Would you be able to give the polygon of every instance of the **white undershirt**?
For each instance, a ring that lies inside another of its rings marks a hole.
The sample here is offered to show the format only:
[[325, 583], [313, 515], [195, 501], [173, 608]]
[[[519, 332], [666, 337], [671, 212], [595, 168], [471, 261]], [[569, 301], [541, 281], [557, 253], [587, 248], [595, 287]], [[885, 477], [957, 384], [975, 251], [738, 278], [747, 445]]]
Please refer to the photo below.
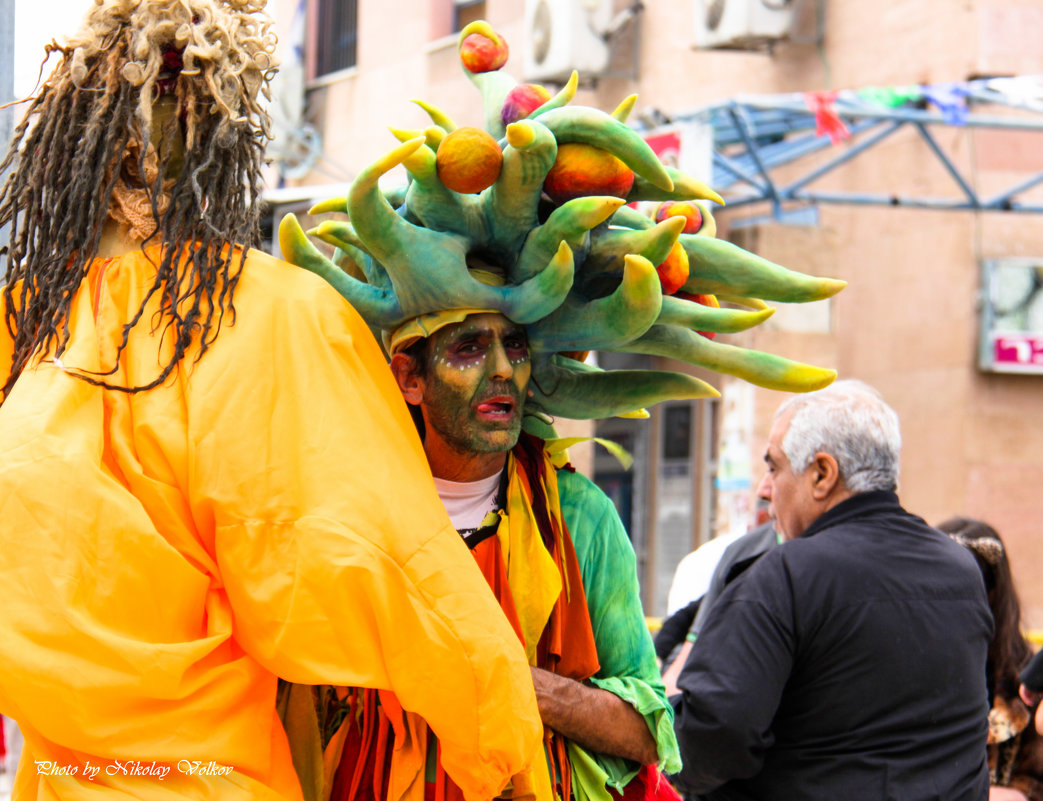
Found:
[[498, 472], [492, 476], [471, 482], [457, 482], [434, 478], [436, 489], [456, 529], [471, 529], [479, 527], [487, 513], [495, 508], [501, 473]]

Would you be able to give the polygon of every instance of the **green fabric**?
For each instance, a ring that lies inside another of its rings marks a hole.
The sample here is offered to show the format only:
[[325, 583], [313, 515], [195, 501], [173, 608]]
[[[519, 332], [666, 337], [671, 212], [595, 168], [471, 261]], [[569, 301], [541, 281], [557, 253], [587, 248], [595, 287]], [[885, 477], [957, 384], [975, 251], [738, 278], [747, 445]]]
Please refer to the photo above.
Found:
[[296, 684], [280, 681], [276, 701], [276, 708], [288, 736], [293, 763], [300, 782], [305, 801], [321, 801], [326, 797], [324, 783], [323, 745], [316, 706], [317, 696], [313, 686]]
[[611, 785], [621, 792], [623, 788], [618, 785], [593, 755], [572, 741], [566, 741], [566, 749], [572, 772], [572, 793], [574, 801], [604, 801], [612, 798], [606, 789], [606, 785]]
[[903, 87], [868, 87], [856, 90], [855, 94], [865, 102], [889, 108], [894, 108], [917, 102], [923, 98], [923, 91], [917, 86], [905, 86]]
[[[666, 699], [652, 640], [641, 605], [635, 555], [626, 532], [610, 499], [582, 474], [559, 470], [557, 475], [562, 512], [576, 551], [587, 599], [600, 668], [590, 683], [615, 694], [632, 705], [644, 718], [656, 741], [660, 771], [674, 774], [680, 770], [681, 763], [673, 726], [673, 711]], [[609, 798], [605, 784], [620, 789], [636, 775], [640, 766], [620, 758], [601, 755], [578, 756], [584, 750], [570, 743], [569, 753], [574, 773], [577, 801], [596, 801]]]

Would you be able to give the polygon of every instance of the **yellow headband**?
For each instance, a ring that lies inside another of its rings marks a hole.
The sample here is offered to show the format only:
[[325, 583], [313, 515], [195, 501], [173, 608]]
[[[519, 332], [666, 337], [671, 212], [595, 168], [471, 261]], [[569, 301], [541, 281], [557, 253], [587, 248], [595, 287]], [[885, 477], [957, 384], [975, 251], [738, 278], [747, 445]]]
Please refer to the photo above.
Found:
[[[403, 323], [395, 329], [383, 332], [383, 339], [386, 350], [391, 355], [404, 349], [420, 339], [429, 337], [442, 328], [448, 325], [461, 322], [469, 315], [487, 313], [499, 313], [497, 309], [479, 308], [461, 308], [457, 309], [444, 309], [420, 315]], [[506, 282], [501, 274], [472, 266], [469, 271], [473, 277], [485, 284], [492, 286], [503, 286]]]
[[491, 313], [500, 313], [496, 310], [490, 309], [465, 308], [444, 310], [424, 314], [407, 321], [392, 331], [383, 333], [384, 343], [388, 353], [392, 355], [408, 347], [420, 339], [429, 337], [442, 328], [448, 325], [461, 322], [467, 317], [474, 314]]

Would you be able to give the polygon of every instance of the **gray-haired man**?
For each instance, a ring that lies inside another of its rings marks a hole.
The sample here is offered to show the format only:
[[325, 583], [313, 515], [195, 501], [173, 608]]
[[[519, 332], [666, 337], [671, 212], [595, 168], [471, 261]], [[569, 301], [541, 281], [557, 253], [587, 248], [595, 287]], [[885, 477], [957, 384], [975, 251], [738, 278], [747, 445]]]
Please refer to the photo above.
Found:
[[769, 469], [758, 493], [771, 502], [779, 530], [789, 541], [767, 553], [725, 590], [716, 603], [679, 678], [676, 726], [684, 764], [678, 784], [689, 792], [716, 801], [731, 799], [827, 800], [984, 801], [987, 796], [985, 659], [993, 627], [980, 574], [970, 554], [902, 508], [896, 494], [900, 441], [898, 418], [870, 386], [846, 380], [827, 389], [788, 400], [777, 412], [764, 457]]

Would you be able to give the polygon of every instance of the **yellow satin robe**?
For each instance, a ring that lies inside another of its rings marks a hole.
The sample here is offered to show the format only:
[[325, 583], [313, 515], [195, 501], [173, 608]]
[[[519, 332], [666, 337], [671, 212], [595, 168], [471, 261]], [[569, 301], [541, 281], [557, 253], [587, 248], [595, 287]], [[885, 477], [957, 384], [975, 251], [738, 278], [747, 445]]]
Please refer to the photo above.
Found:
[[[378, 347], [360, 317], [318, 277], [252, 250], [235, 294], [235, 318], [227, 313], [216, 342], [198, 364], [190, 356], [162, 387], [136, 394], [99, 390], [67, 372], [111, 369], [123, 324], [135, 312], [152, 281], [153, 267], [141, 252], [94, 264], [69, 313], [72, 339], [59, 364], [46, 357], [24, 371], [0, 411], [0, 708], [19, 722], [26, 739], [15, 799], [299, 799], [301, 792], [274, 705], [277, 676], [296, 682], [386, 688], [429, 723], [441, 742], [443, 764], [472, 801], [490, 798], [541, 752], [541, 729], [525, 653], [436, 496], [419, 440]], [[109, 382], [137, 385], [154, 379], [171, 350], [146, 311]], [[5, 326], [0, 326], [0, 379], [9, 370], [11, 346]]]

